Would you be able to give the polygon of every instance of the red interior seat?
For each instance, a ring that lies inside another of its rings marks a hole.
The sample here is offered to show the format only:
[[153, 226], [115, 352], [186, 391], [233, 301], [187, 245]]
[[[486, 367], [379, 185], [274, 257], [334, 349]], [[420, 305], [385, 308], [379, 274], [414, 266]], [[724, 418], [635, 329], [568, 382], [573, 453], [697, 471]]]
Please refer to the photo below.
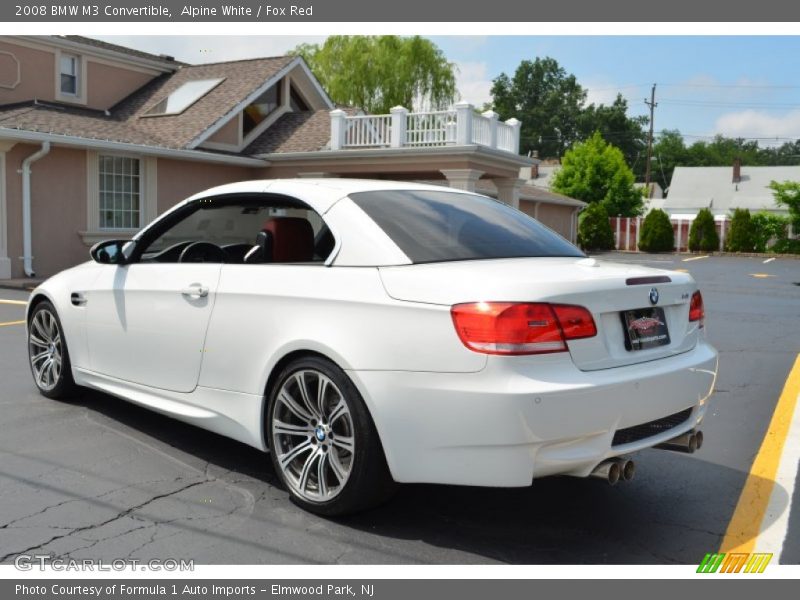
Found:
[[280, 263], [285, 262], [309, 262], [313, 260], [314, 250], [314, 235], [312, 226], [308, 220], [298, 217], [273, 217], [266, 221], [262, 230], [269, 232], [272, 246], [271, 258], [272, 262]]

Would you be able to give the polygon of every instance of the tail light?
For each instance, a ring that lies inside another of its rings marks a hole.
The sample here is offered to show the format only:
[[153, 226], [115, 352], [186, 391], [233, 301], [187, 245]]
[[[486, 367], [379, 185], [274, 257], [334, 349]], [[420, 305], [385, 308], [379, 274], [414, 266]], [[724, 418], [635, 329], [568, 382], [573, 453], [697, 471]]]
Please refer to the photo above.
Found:
[[700, 291], [695, 291], [691, 298], [689, 314], [689, 321], [692, 322], [696, 321], [699, 322], [698, 328], [704, 328], [704, 306], [702, 296]]
[[593, 337], [596, 333], [596, 327], [591, 314], [587, 309], [579, 306], [539, 303], [477, 302], [452, 306], [451, 313], [458, 336], [467, 348], [477, 352], [502, 355], [521, 355], [560, 352], [567, 351], [567, 340]]

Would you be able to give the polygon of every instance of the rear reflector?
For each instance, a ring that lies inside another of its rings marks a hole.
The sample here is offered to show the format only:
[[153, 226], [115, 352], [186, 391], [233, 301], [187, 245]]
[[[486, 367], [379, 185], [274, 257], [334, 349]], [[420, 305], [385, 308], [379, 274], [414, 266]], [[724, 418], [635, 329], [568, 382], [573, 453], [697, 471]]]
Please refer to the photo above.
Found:
[[704, 306], [702, 296], [700, 291], [695, 291], [691, 298], [689, 314], [689, 321], [692, 322], [696, 321], [699, 322], [699, 328], [704, 328]]
[[579, 306], [538, 303], [480, 302], [454, 305], [450, 310], [457, 334], [466, 347], [474, 351], [488, 354], [517, 355], [562, 352], [567, 350], [566, 340], [596, 336], [596, 328], [591, 313], [586, 309]]

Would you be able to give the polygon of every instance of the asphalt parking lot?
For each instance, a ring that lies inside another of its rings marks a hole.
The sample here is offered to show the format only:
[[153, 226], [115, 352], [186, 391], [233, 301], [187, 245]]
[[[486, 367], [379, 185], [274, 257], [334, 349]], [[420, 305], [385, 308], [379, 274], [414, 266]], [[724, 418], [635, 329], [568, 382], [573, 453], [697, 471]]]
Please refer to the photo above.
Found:
[[[637, 477], [631, 482], [611, 487], [596, 480], [550, 478], [525, 489], [501, 490], [422, 485], [405, 486], [387, 505], [362, 515], [334, 521], [312, 516], [295, 507], [276, 481], [267, 457], [254, 449], [141, 409], [110, 396], [88, 391], [71, 402], [48, 401], [35, 391], [26, 361], [23, 319], [25, 306], [0, 302], [0, 564], [23, 552], [75, 558], [184, 558], [203, 564], [317, 563], [512, 563], [695, 564], [720, 546], [787, 377], [800, 350], [800, 260], [714, 257], [684, 262], [684, 256], [605, 255], [601, 258], [690, 271], [705, 297], [707, 335], [720, 352], [720, 373], [704, 426], [705, 446], [695, 456], [650, 449], [637, 455]], [[800, 492], [792, 499], [778, 487], [776, 496], [790, 516], [781, 562], [800, 565]], [[0, 300], [25, 301], [27, 293], [0, 289]]]

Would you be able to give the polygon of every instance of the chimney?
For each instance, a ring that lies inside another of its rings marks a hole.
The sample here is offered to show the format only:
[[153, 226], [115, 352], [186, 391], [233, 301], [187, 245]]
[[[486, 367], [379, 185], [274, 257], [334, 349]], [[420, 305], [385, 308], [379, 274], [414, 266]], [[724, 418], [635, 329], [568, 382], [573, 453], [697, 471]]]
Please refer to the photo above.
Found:
[[732, 182], [738, 184], [741, 180], [741, 157], [735, 157], [733, 163], [733, 173]]

